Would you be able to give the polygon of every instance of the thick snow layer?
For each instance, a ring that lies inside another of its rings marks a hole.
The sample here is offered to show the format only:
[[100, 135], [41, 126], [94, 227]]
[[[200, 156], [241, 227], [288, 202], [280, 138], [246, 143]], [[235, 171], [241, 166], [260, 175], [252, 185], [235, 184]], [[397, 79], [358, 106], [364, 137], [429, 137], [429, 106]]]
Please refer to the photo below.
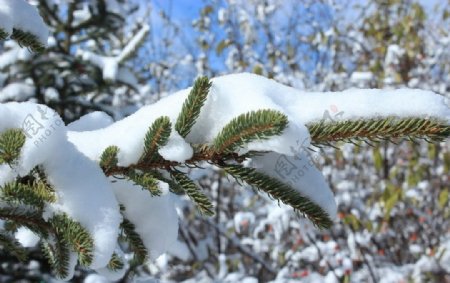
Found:
[[155, 259], [163, 253], [168, 250], [170, 246], [176, 244], [178, 233], [178, 218], [173, 199], [174, 195], [168, 192], [167, 184], [161, 184], [163, 191], [163, 195], [158, 197], [152, 197], [149, 192], [129, 182], [121, 180], [117, 180], [113, 184], [114, 191], [119, 202], [127, 208], [123, 215], [135, 225], [135, 230], [141, 237], [151, 259]]
[[43, 20], [40, 16], [36, 8], [23, 0], [0, 0], [0, 28], [9, 34], [12, 34], [13, 28], [28, 32], [36, 36], [40, 43], [46, 46], [49, 32], [48, 33], [48, 29]]
[[97, 268], [106, 266], [114, 250], [121, 220], [118, 204], [110, 187], [110, 183], [98, 165], [79, 152], [72, 143], [67, 141], [65, 126], [59, 116], [52, 110], [46, 106], [29, 103], [9, 103], [0, 105], [0, 133], [9, 128], [22, 128], [27, 137], [17, 164], [11, 167], [4, 165], [0, 165], [0, 186], [12, 180], [18, 175], [25, 175], [33, 168], [38, 165], [42, 165], [50, 183], [55, 189], [57, 196], [56, 203], [48, 204], [46, 208], [45, 217], [50, 217], [55, 213], [64, 212], [77, 221], [90, 232], [94, 241], [94, 257], [91, 267]]
[[11, 100], [18, 101], [25, 101], [29, 98], [35, 95], [35, 89], [34, 87], [24, 83], [11, 83], [6, 86], [2, 89], [0, 89], [0, 102], [11, 101]]
[[68, 130], [73, 131], [78, 131], [78, 132], [95, 130], [107, 127], [113, 123], [113, 119], [107, 114], [103, 112], [99, 111], [95, 111], [90, 113], [83, 116], [79, 119], [67, 125]]

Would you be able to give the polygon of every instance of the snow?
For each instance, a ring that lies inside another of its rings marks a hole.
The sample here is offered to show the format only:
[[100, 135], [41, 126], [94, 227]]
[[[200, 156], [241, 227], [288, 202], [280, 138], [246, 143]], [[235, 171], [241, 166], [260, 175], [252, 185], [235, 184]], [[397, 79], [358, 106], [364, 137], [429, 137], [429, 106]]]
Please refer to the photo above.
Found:
[[16, 101], [25, 101], [31, 97], [34, 96], [35, 92], [35, 88], [34, 87], [24, 83], [10, 83], [2, 89], [0, 89], [0, 102], [4, 102], [13, 100]]
[[111, 189], [109, 182], [98, 165], [76, 150], [75, 146], [66, 140], [66, 130], [60, 117], [52, 110], [46, 106], [29, 103], [9, 103], [0, 105], [0, 132], [10, 128], [22, 128], [27, 135], [18, 163], [10, 167], [6, 165], [1, 165], [0, 186], [12, 180], [18, 175], [25, 175], [35, 166], [40, 164], [47, 175], [49, 183], [54, 187], [57, 195], [57, 203], [47, 204], [43, 217], [51, 218], [55, 213], [65, 212], [73, 219], [80, 222], [89, 232], [92, 236], [94, 241], [94, 248], [92, 268], [102, 267], [106, 266], [114, 250], [121, 220], [117, 202]]
[[132, 222], [135, 226], [135, 230], [141, 237], [151, 259], [154, 260], [176, 243], [178, 232], [178, 218], [173, 198], [175, 196], [168, 192], [167, 186], [160, 197], [153, 196], [147, 191], [129, 182], [122, 180], [116, 180], [112, 185], [118, 201], [126, 207], [124, 214], [126, 218]]
[[39, 241], [39, 237], [34, 233], [30, 230], [24, 227], [20, 227], [15, 234], [15, 238], [19, 241], [20, 244], [25, 247], [35, 247]]
[[114, 120], [109, 115], [103, 112], [99, 111], [94, 111], [83, 116], [77, 120], [67, 125], [67, 129], [71, 131], [78, 131], [76, 132], [87, 131], [96, 130], [104, 128], [112, 124]]
[[41, 44], [46, 45], [49, 32], [48, 33], [48, 29], [43, 20], [40, 16], [36, 8], [23, 0], [0, 0], [0, 28], [6, 32], [11, 36], [13, 29], [18, 29], [35, 35]]
[[77, 56], [83, 60], [88, 61], [98, 67], [103, 71], [103, 79], [110, 81], [121, 81], [129, 84], [134, 85], [136, 80], [129, 70], [123, 67], [122, 64], [138, 47], [148, 33], [151, 28], [147, 25], [143, 25], [141, 29], [139, 30], [122, 50], [119, 55], [115, 56], [105, 56], [99, 55], [89, 51], [78, 49], [77, 52]]

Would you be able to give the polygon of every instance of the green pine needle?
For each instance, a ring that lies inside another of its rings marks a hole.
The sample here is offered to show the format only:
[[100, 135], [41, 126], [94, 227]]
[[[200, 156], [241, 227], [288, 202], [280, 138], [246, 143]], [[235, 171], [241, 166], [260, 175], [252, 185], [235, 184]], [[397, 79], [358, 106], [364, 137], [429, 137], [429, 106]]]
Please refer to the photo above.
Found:
[[116, 146], [108, 146], [103, 152], [100, 158], [100, 166], [103, 170], [105, 173], [117, 166], [118, 162], [118, 156], [119, 148]]
[[169, 185], [169, 190], [173, 193], [179, 195], [183, 195], [184, 193], [184, 189], [176, 182], [169, 178], [164, 177], [163, 174], [157, 171], [154, 170], [149, 172], [152, 176], [160, 181], [165, 183]]
[[135, 260], [137, 264], [141, 264], [145, 263], [148, 259], [148, 252], [140, 236], [135, 230], [135, 225], [127, 219], [124, 216], [122, 224], [121, 222], [121, 227], [126, 239], [130, 245], [131, 249], [134, 253], [134, 260]]
[[15, 160], [19, 157], [21, 149], [25, 142], [26, 138], [21, 129], [9, 129], [0, 134], [0, 164], [5, 163], [11, 164]]
[[28, 32], [25, 32], [21, 30], [17, 29], [13, 29], [13, 32], [10, 38], [16, 41], [22, 47], [26, 47], [30, 49], [33, 52], [41, 53], [41, 52], [45, 51], [45, 47], [39, 40], [36, 36]]
[[8, 183], [1, 187], [0, 188], [0, 199], [6, 202], [13, 204], [22, 204], [34, 206], [39, 209], [43, 209], [46, 203], [51, 203], [56, 201], [56, 196], [52, 189], [48, 187], [48, 185], [41, 181], [36, 181], [32, 184], [22, 184], [15, 181], [15, 182]]
[[135, 184], [140, 186], [150, 192], [152, 196], [160, 196], [162, 192], [161, 191], [159, 187], [159, 183], [158, 179], [154, 178], [152, 174], [148, 173], [144, 173], [138, 172], [135, 170], [130, 170], [127, 175]]
[[213, 206], [209, 199], [201, 190], [186, 174], [176, 171], [171, 172], [172, 176], [179, 185], [183, 188], [185, 192], [191, 199], [196, 205], [200, 212], [208, 216], [214, 215]]
[[113, 253], [113, 254], [107, 266], [106, 265], [107, 269], [108, 269], [112, 271], [116, 271], [120, 270], [124, 268], [124, 264], [120, 258], [116, 253]]
[[213, 83], [206, 77], [199, 77], [195, 82], [187, 98], [183, 104], [182, 109], [178, 117], [175, 127], [176, 131], [183, 137], [186, 137], [190, 132], [194, 124], [200, 113], [201, 109], [205, 102], [210, 89]]
[[52, 217], [49, 221], [53, 228], [58, 238], [63, 240], [64, 243], [68, 243], [73, 250], [78, 254], [78, 259], [80, 264], [84, 266], [89, 266], [93, 259], [93, 252], [94, 244], [89, 232], [78, 222], [70, 218], [65, 214], [59, 214]]
[[333, 122], [322, 120], [316, 123], [311, 123], [307, 125], [310, 133], [313, 144], [326, 144], [339, 141], [349, 142], [363, 140], [377, 141], [394, 139], [399, 138], [422, 138], [430, 140], [440, 141], [450, 136], [450, 126], [444, 122], [434, 119], [429, 119], [413, 117], [411, 118], [388, 117], [384, 118], [377, 118], [361, 120], [349, 120]]
[[332, 225], [332, 221], [327, 213], [319, 206], [306, 197], [301, 195], [298, 191], [276, 179], [259, 172], [252, 168], [247, 168], [240, 165], [224, 165], [223, 168], [227, 173], [239, 180], [245, 181], [248, 184], [267, 193], [272, 197], [292, 207], [297, 211], [305, 215], [309, 219], [318, 227], [322, 229], [328, 228]]
[[41, 246], [42, 251], [44, 255], [47, 259], [52, 269], [56, 274], [56, 276], [60, 278], [64, 278], [68, 276], [68, 271], [70, 252], [68, 245], [60, 239], [56, 239], [54, 245], [50, 244], [50, 242], [46, 241], [42, 241]]
[[145, 137], [144, 144], [144, 153], [141, 158], [141, 161], [148, 162], [148, 163], [155, 160], [159, 158], [158, 149], [163, 146], [167, 144], [171, 131], [171, 123], [169, 117], [164, 116], [155, 120], [152, 125], [147, 132]]
[[27, 259], [27, 253], [25, 248], [21, 246], [21, 245], [14, 237], [9, 235], [4, 231], [0, 231], [0, 245], [6, 250], [15, 256], [22, 262], [26, 261]]
[[48, 238], [48, 225], [42, 218], [42, 211], [33, 209], [28, 207], [26, 208], [14, 206], [12, 207], [5, 207], [0, 208], [0, 219], [14, 222], [18, 227], [23, 226], [29, 229], [38, 235], [44, 238]]
[[257, 140], [267, 139], [273, 136], [280, 135], [287, 126], [288, 122], [287, 116], [278, 111], [272, 110], [260, 110], [256, 111], [252, 111], [241, 115], [235, 118], [225, 126], [214, 140], [213, 143], [213, 148], [216, 153], [228, 153], [233, 152], [238, 148], [252, 141]]

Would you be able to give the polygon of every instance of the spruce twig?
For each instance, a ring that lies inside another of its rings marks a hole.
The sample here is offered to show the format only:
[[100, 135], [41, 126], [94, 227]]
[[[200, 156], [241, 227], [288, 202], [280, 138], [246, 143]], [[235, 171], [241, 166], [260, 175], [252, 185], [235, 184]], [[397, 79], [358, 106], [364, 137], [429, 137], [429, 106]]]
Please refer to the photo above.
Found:
[[158, 149], [163, 146], [167, 144], [171, 131], [171, 123], [169, 117], [164, 116], [155, 120], [152, 125], [147, 132], [145, 136], [144, 145], [144, 153], [140, 160], [146, 163], [149, 163], [159, 158]]
[[200, 111], [205, 102], [210, 89], [213, 83], [206, 77], [199, 77], [195, 82], [187, 98], [183, 104], [182, 109], [178, 117], [175, 127], [177, 131], [182, 137], [186, 137], [189, 133], [200, 113]]
[[93, 259], [93, 240], [90, 235], [88, 231], [77, 222], [73, 220], [65, 214], [59, 214], [53, 216], [49, 221], [52, 226], [58, 241], [62, 240], [61, 245], [68, 244], [78, 255], [78, 259], [80, 264], [84, 266], [89, 266]]
[[25, 32], [21, 30], [17, 29], [13, 29], [13, 32], [10, 38], [16, 41], [20, 46], [27, 47], [33, 52], [41, 53], [41, 52], [45, 51], [45, 45], [42, 44], [36, 36], [28, 32]]
[[214, 215], [213, 206], [210, 200], [192, 180], [185, 174], [181, 172], [177, 171], [173, 171], [171, 174], [175, 181], [183, 188], [185, 192], [188, 196], [197, 206], [200, 212], [208, 216]]
[[119, 148], [116, 146], [108, 146], [103, 152], [100, 158], [100, 166], [103, 170], [106, 173], [113, 168], [117, 166], [118, 162], [118, 156]]
[[0, 134], [0, 164], [5, 163], [11, 164], [15, 160], [19, 157], [21, 149], [25, 142], [26, 138], [22, 130], [18, 129], [9, 129]]
[[298, 191], [276, 179], [259, 172], [252, 168], [247, 168], [240, 165], [222, 165], [221, 167], [229, 174], [239, 180], [241, 180], [252, 186], [265, 192], [275, 199], [279, 200], [292, 207], [297, 211], [303, 214], [313, 222], [318, 227], [322, 229], [328, 228], [332, 225], [332, 221], [327, 213], [319, 206], [306, 197], [300, 194]]
[[134, 260], [135, 260], [137, 264], [141, 264], [145, 263], [148, 259], [148, 251], [143, 242], [140, 236], [135, 230], [135, 225], [130, 221], [124, 217], [122, 222], [121, 224], [121, 228], [126, 240], [130, 245], [131, 249], [134, 253]]
[[353, 142], [361, 140], [372, 141], [389, 140], [399, 138], [415, 139], [418, 138], [427, 138], [433, 141], [440, 141], [450, 136], [450, 125], [436, 119], [429, 119], [413, 117], [409, 118], [389, 117], [384, 118], [379, 118], [330, 122], [326, 120], [322, 120], [316, 123], [311, 123], [307, 125], [313, 144], [324, 144], [341, 141], [348, 142]]
[[229, 153], [234, 151], [245, 144], [258, 139], [263, 140], [281, 134], [288, 124], [287, 116], [278, 111], [265, 109], [267, 110], [264, 110], [253, 111], [240, 115], [229, 122], [221, 131], [214, 140], [212, 147], [215, 152], [220, 153]]

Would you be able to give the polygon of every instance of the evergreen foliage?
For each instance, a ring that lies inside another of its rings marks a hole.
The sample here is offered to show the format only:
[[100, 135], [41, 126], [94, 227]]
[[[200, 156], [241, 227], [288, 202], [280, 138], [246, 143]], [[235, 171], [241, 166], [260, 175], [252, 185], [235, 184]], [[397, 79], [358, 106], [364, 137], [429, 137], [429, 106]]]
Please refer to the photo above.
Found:
[[144, 145], [144, 153], [141, 158], [141, 160], [147, 163], [150, 163], [155, 160], [159, 158], [158, 149], [166, 144], [170, 135], [171, 131], [171, 123], [169, 117], [165, 116], [159, 118], [155, 120], [149, 129], [145, 136]]
[[148, 258], [148, 252], [141, 238], [137, 232], [135, 230], [135, 225], [127, 219], [124, 216], [124, 219], [121, 225], [123, 235], [125, 239], [129, 244], [131, 249], [134, 253], [134, 258], [135, 264], [143, 264]]
[[186, 137], [189, 133], [200, 113], [201, 108], [204, 104], [212, 84], [207, 77], [201, 77], [195, 81], [194, 85], [191, 90], [186, 100], [183, 105], [179, 116], [176, 123], [175, 128], [182, 137]]
[[212, 202], [208, 198], [194, 182], [185, 174], [177, 171], [170, 172], [171, 173], [176, 182], [180, 185], [189, 197], [196, 205], [200, 212], [205, 215], [210, 216], [214, 215]]
[[411, 118], [387, 117], [383, 118], [378, 118], [363, 120], [348, 120], [331, 122], [324, 120], [307, 126], [314, 144], [321, 144], [340, 141], [349, 142], [361, 140], [373, 141], [390, 140], [398, 138], [405, 138], [409, 139], [420, 138], [424, 138], [433, 141], [441, 141], [450, 136], [450, 127], [443, 121], [439, 121], [432, 119], [411, 117]]
[[215, 152], [224, 154], [232, 152], [236, 150], [243, 145], [255, 140], [262, 140], [267, 139], [273, 136], [280, 135], [286, 127], [288, 123], [287, 116], [275, 110], [259, 110], [243, 114], [235, 118], [224, 127], [213, 142], [213, 148]]
[[280, 201], [292, 207], [297, 211], [301, 213], [311, 220], [318, 228], [329, 228], [333, 223], [326, 212], [321, 207], [314, 203], [294, 189], [280, 181], [276, 179], [259, 172], [252, 168], [247, 168], [240, 165], [235, 165], [234, 164], [221, 166], [225, 171], [237, 179], [243, 181], [252, 186], [265, 192], [275, 199]]
[[20, 46], [29, 48], [32, 52], [36, 52], [40, 53], [45, 51], [45, 46], [40, 42], [39, 41], [36, 36], [28, 32], [25, 32], [19, 29], [13, 29], [13, 33], [11, 34], [10, 38], [16, 41]]
[[14, 160], [18, 158], [22, 147], [25, 142], [25, 136], [20, 129], [9, 129], [0, 134], [0, 164], [5, 163], [11, 164]]

